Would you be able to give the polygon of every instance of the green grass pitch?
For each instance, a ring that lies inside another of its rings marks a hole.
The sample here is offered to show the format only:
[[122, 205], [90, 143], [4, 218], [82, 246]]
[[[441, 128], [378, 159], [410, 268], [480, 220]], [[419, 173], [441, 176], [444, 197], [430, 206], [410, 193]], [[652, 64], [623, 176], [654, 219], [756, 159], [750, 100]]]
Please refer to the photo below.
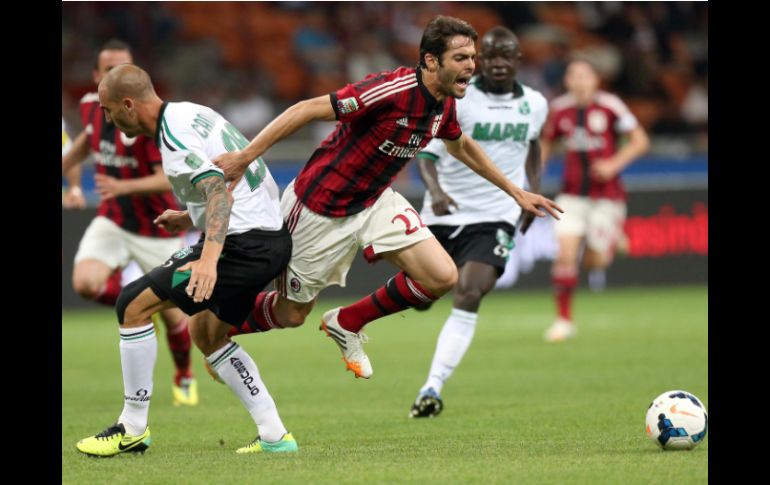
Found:
[[254, 438], [257, 429], [235, 395], [204, 372], [201, 353], [194, 349], [193, 365], [200, 384], [201, 404], [194, 408], [174, 408], [171, 403], [172, 361], [161, 329], [150, 420], [153, 444], [143, 456], [121, 455], [108, 459], [90, 458], [77, 452], [74, 443], [113, 424], [122, 407], [122, 385], [116, 320], [112, 311], [62, 311], [62, 484], [172, 483], [586, 483], [708, 483], [708, 438], [693, 451], [661, 452], [643, 432], [646, 407], [655, 396], [669, 389], [684, 389], [697, 395], [708, 406], [708, 315], [707, 286], [611, 289], [597, 295], [581, 288], [575, 298], [574, 317], [580, 326], [577, 340], [547, 345], [541, 336], [554, 317], [550, 292], [495, 292], [483, 302], [473, 344], [443, 392], [445, 410], [438, 419], [408, 420], [408, 410], [427, 375], [437, 337], [452, 303], [448, 295], [426, 313], [410, 311], [375, 322], [365, 329], [371, 340], [366, 347], [375, 371], [371, 380], [356, 379], [345, 370], [335, 343], [317, 329], [321, 312], [345, 302], [322, 298], [303, 328], [236, 337], [255, 360], [289, 430], [296, 436], [301, 452], [293, 455], [235, 455], [234, 450]]

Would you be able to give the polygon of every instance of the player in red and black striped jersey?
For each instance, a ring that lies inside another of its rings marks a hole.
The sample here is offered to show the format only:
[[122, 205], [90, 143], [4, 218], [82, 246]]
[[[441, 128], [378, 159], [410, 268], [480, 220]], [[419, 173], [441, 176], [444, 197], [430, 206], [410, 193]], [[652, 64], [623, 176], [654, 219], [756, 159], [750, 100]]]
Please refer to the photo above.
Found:
[[[100, 199], [97, 216], [90, 224], [80, 242], [73, 272], [73, 285], [78, 294], [85, 298], [109, 305], [114, 305], [121, 290], [121, 269], [134, 259], [145, 273], [165, 261], [168, 255], [182, 248], [182, 240], [155, 225], [153, 221], [167, 209], [179, 209], [178, 204], [171, 191], [171, 186], [162, 170], [160, 152], [152, 139], [145, 136], [128, 137], [107, 121], [100, 106], [97, 93], [88, 93], [81, 99], [80, 108], [81, 120], [85, 129], [75, 139], [70, 150], [62, 158], [62, 171], [65, 176], [72, 170], [79, 170], [79, 166], [91, 152], [94, 156], [96, 171], [95, 180]], [[190, 340], [186, 315], [177, 308], [161, 311], [161, 317], [167, 328], [168, 342], [176, 368], [173, 390], [175, 404], [196, 405], [198, 400], [197, 387], [190, 368]], [[115, 66], [133, 62], [128, 44], [114, 40], [105, 44], [99, 52], [93, 75], [94, 82], [98, 84], [106, 73]], [[71, 184], [63, 202], [66, 207], [85, 207], [80, 186], [73, 176], [67, 177]]]
[[315, 151], [297, 178], [294, 187], [295, 193], [305, 206], [317, 213], [332, 217], [342, 217], [358, 213], [373, 204], [407, 162], [433, 138], [458, 139], [462, 133], [456, 119], [455, 102], [451, 96], [439, 101], [426, 89], [420, 69], [401, 67], [393, 71], [369, 75], [362, 81], [345, 87], [331, 94], [325, 102], [332, 108], [336, 119], [340, 121], [336, 129]]
[[179, 206], [165, 177], [157, 174], [162, 174], [160, 152], [152, 139], [142, 135], [130, 138], [117, 129], [114, 124], [106, 122], [99, 104], [97, 93], [88, 93], [80, 101], [81, 120], [88, 136], [88, 145], [94, 157], [96, 189], [101, 197], [97, 215], [108, 218], [118, 226], [132, 233], [153, 238], [170, 238], [175, 237], [153, 223], [153, 220], [167, 209], [178, 210]]
[[335, 131], [318, 147], [293, 183], [285, 191], [281, 200], [283, 214], [292, 233], [293, 248], [292, 259], [278, 283], [278, 292], [259, 294], [251, 320], [244, 323], [243, 332], [301, 325], [313, 306], [319, 291], [332, 284], [344, 285], [347, 272], [359, 248], [368, 260], [385, 259], [402, 270], [381, 288], [353, 305], [328, 311], [323, 315], [322, 328], [338, 344], [348, 367], [358, 377], [370, 378], [373, 370], [362, 348], [361, 328], [370, 321], [436, 299], [451, 289], [458, 279], [455, 264], [422, 221], [414, 208], [390, 187], [397, 172], [433, 138], [443, 138], [450, 153], [513, 197], [525, 210], [544, 216], [539, 207], [556, 217], [556, 203], [515, 186], [496, 167], [475, 141], [462, 133], [455, 114], [455, 98], [463, 98], [475, 67], [477, 32], [465, 21], [439, 15], [428, 24], [422, 37], [419, 66], [370, 75], [331, 94], [297, 103], [274, 120], [242, 151], [223, 155], [214, 160], [231, 180], [239, 178], [248, 164], [271, 146], [313, 120], [339, 120]]
[[[554, 226], [560, 248], [552, 269], [552, 276], [558, 313], [558, 318], [545, 334], [546, 340], [554, 342], [574, 337], [576, 333], [571, 314], [572, 296], [577, 285], [578, 267], [581, 245], [585, 242], [582, 260], [585, 270], [602, 271], [611, 263], [615, 247], [622, 234], [622, 227], [626, 212], [626, 194], [620, 179], [620, 172], [649, 148], [649, 141], [645, 132], [627, 106], [615, 95], [599, 90], [599, 76], [591, 64], [583, 60], [577, 60], [570, 63], [565, 74], [565, 82], [568, 92], [552, 101], [550, 117], [545, 126], [542, 147], [543, 160], [547, 161], [553, 143], [560, 139], [565, 140], [566, 149], [562, 191], [556, 200], [566, 211], [565, 217]], [[620, 148], [620, 135], [628, 135], [628, 142]]]

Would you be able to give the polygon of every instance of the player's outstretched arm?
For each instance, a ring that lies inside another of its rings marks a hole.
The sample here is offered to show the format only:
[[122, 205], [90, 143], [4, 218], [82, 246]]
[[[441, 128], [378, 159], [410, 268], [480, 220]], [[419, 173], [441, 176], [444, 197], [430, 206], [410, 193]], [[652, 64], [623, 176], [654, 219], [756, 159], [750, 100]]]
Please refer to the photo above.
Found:
[[[534, 193], [540, 193], [542, 169], [543, 165], [541, 159], [541, 146], [539, 140], [530, 140], [527, 156], [525, 163], [525, 170], [530, 190]], [[533, 213], [529, 212], [522, 212], [520, 219], [517, 225], [522, 234], [526, 233], [534, 219]]]
[[331, 101], [330, 94], [301, 101], [290, 107], [282, 113], [264, 128], [256, 136], [243, 150], [222, 154], [212, 161], [225, 172], [225, 177], [228, 181], [240, 178], [249, 164], [279, 141], [295, 132], [312, 121], [317, 120], [334, 121], [336, 117]]
[[504, 175], [488, 157], [476, 141], [464, 134], [456, 140], [444, 140], [449, 153], [480, 175], [515, 199], [523, 210], [533, 213], [537, 216], [544, 217], [546, 214], [537, 208], [542, 208], [555, 218], [559, 219], [557, 212], [564, 212], [553, 201], [540, 195], [528, 192], [516, 186]]

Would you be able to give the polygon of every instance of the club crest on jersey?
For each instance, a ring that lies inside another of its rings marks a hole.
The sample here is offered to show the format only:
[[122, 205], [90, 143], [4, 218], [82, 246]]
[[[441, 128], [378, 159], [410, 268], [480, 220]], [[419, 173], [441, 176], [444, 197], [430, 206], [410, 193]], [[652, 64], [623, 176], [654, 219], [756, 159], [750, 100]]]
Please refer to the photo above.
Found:
[[203, 165], [203, 160], [194, 153], [190, 152], [185, 158], [185, 163], [194, 170], [197, 169]]
[[442, 113], [435, 116], [431, 127], [431, 133], [432, 137], [435, 137], [438, 131], [443, 117], [443, 113]]
[[356, 111], [360, 108], [358, 102], [355, 97], [350, 97], [346, 98], [337, 100], [337, 107], [340, 114], [348, 114]]
[[519, 113], [523, 115], [525, 115], [530, 114], [531, 110], [529, 105], [527, 101], [525, 100], [520, 103], [519, 108]]
[[588, 115], [587, 119], [587, 123], [590, 130], [595, 133], [602, 133], [607, 131], [608, 125], [608, 121], [607, 117], [605, 113], [601, 111], [591, 111]]

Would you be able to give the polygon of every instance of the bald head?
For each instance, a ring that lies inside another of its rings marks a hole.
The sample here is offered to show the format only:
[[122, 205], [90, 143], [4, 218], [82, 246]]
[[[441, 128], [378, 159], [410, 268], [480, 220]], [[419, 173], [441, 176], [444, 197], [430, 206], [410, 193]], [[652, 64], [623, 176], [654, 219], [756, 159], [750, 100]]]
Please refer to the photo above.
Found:
[[132, 64], [122, 64], [115, 67], [105, 74], [99, 85], [98, 93], [101, 107], [108, 121], [113, 123], [128, 136], [136, 136], [140, 134], [154, 135], [158, 116], [163, 101], [156, 94], [149, 75], [142, 69]]
[[104, 90], [105, 95], [112, 100], [120, 100], [124, 98], [129, 98], [139, 101], [146, 101], [153, 98], [156, 94], [150, 78], [146, 71], [133, 64], [123, 64], [114, 67], [103, 78], [99, 86], [100, 93]]
[[495, 93], [507, 93], [513, 91], [515, 78], [521, 60], [521, 53], [518, 39], [513, 32], [502, 26], [497, 26], [485, 33], [481, 40], [479, 62], [483, 85], [486, 90]]

